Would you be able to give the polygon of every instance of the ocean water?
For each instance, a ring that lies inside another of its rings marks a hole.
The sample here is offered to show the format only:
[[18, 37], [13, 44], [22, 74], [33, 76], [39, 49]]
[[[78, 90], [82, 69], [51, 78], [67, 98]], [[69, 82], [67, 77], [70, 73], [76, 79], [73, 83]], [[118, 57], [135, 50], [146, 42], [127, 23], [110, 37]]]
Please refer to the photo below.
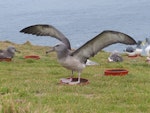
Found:
[[[150, 37], [150, 0], [134, 0], [130, 1], [124, 0], [97, 0], [93, 1], [87, 0], [34, 0], [5, 0], [0, 2], [0, 40], [3, 41], [8, 40], [17, 43], [21, 44], [27, 42], [25, 41], [30, 41], [32, 44], [37, 45], [53, 46], [60, 42], [54, 38], [46, 37], [39, 37], [31, 35], [20, 33], [19, 31], [25, 27], [36, 24], [50, 24], [54, 26], [67, 36], [70, 41], [72, 48], [77, 48], [104, 30], [114, 30], [122, 32], [128, 34], [136, 40], [145, 40], [146, 37]], [[111, 51], [115, 50], [119, 51], [123, 51], [123, 49], [127, 47], [127, 45], [119, 44], [114, 44], [104, 49], [107, 51]]]

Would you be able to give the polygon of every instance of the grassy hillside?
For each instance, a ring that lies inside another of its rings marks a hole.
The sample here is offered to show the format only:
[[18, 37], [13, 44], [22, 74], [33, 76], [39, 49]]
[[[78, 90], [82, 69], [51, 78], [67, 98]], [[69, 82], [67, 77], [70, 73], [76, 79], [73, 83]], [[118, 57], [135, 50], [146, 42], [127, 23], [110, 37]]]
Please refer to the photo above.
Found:
[[[108, 63], [107, 60], [109, 53], [101, 52], [91, 59], [101, 64], [98, 66], [90, 66], [86, 67], [81, 75], [82, 78], [88, 79], [90, 83], [86, 85], [76, 85], [72, 86], [59, 84], [59, 79], [69, 76], [71, 72], [60, 66], [57, 61], [55, 52], [45, 56], [45, 51], [49, 49], [49, 47], [40, 46], [36, 46], [32, 45], [28, 42], [24, 44], [20, 45], [9, 42], [0, 42], [0, 48], [3, 49], [11, 45], [15, 46], [22, 53], [17, 53], [12, 61], [13, 62], [0, 62], [0, 113], [150, 113], [150, 89], [149, 91], [150, 84], [150, 64], [145, 63], [145, 57], [129, 58], [123, 54], [124, 62], [120, 63]], [[108, 76], [104, 76], [104, 71], [107, 69], [111, 69], [114, 68], [123, 68], [128, 70], [129, 74], [125, 76], [120, 77]], [[24, 55], [38, 55], [42, 58], [38, 60], [28, 59], [24, 59]]]

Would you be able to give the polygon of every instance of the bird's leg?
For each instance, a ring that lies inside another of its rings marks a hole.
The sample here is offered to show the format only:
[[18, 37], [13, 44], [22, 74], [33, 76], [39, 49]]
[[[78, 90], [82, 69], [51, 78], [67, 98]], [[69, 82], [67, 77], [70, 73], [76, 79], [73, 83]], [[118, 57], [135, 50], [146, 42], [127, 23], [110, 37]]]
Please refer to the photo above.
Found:
[[72, 81], [73, 77], [73, 72], [74, 74], [73, 69], [70, 77], [70, 81]]
[[71, 85], [73, 85], [81, 83], [80, 82], [80, 75], [81, 73], [79, 71], [78, 76], [78, 81], [72, 81], [68, 83]]
[[79, 71], [78, 78], [78, 83], [80, 83], [80, 75], [81, 73]]
[[72, 81], [73, 75], [73, 71], [72, 69], [71, 77], [69, 78], [63, 78], [60, 80], [64, 83], [70, 83]]

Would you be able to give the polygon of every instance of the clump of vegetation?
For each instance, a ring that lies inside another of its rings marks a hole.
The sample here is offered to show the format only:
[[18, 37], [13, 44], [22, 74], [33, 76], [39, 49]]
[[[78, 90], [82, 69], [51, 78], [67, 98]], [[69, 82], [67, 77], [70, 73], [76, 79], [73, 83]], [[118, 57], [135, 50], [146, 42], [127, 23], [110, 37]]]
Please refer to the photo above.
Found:
[[[101, 52], [91, 59], [101, 64], [98, 66], [89, 66], [84, 69], [81, 77], [88, 79], [90, 83], [87, 85], [77, 85], [73, 86], [63, 85], [59, 84], [61, 78], [68, 77], [71, 72], [67, 70], [58, 64], [55, 52], [48, 55], [45, 54], [45, 51], [49, 49], [49, 47], [39, 46], [32, 45], [31, 43], [20, 44], [16, 44], [6, 41], [8, 42], [0, 42], [0, 48], [4, 48], [12, 45], [22, 52], [21, 53], [17, 53], [11, 62], [0, 62], [0, 112], [3, 113], [110, 113], [150, 113], [150, 89], [149, 91], [150, 83], [150, 79], [149, 72], [150, 64], [145, 63], [145, 57], [130, 58], [124, 55], [123, 56], [124, 62], [118, 63], [108, 63], [107, 58], [110, 54], [106, 52]], [[104, 71], [107, 69], [111, 69], [113, 68], [123, 68], [129, 71], [128, 75], [120, 77], [108, 76], [104, 76]], [[29, 59], [24, 59], [24, 55], [39, 55], [41, 59], [37, 60]]]

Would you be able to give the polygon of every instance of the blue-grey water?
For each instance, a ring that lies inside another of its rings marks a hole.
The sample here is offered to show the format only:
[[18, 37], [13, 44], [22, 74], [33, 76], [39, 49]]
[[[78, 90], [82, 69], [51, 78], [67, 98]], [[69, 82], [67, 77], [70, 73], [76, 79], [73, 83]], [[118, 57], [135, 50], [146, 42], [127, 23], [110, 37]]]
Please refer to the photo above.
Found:
[[[44, 37], [39, 37], [31, 35], [25, 34], [18, 32], [25, 27], [36, 24], [50, 24], [54, 26], [66, 35], [69, 39], [73, 48], [77, 48], [104, 30], [116, 30], [125, 33], [131, 36], [136, 40], [143, 40], [147, 37], [150, 37], [150, 0], [129, 0], [131, 1], [123, 0], [4, 0], [0, 2], [0, 40], [3, 41], [8, 40], [17, 43], [21, 44], [26, 42], [28, 39], [32, 44], [37, 45], [41, 45], [52, 46], [60, 42], [54, 38]], [[121, 51], [127, 46], [122, 44], [116, 44], [105, 49], [109, 51], [112, 50], [116, 50]]]

